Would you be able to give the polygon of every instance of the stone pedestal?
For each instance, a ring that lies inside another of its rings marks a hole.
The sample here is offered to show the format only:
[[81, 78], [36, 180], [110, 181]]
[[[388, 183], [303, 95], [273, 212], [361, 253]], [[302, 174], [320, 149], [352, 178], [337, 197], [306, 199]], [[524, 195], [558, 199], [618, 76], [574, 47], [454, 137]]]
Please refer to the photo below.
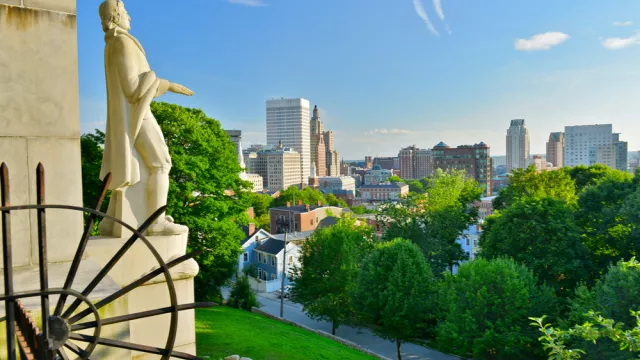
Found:
[[[6, 162], [10, 171], [12, 205], [32, 204], [36, 202], [35, 180], [36, 166], [40, 161], [46, 169], [46, 202], [82, 206], [82, 192], [80, 150], [77, 46], [75, 0], [0, 0], [0, 162]], [[51, 262], [67, 261], [72, 259], [82, 232], [82, 213], [53, 210], [48, 213], [47, 222], [49, 250], [48, 257]], [[37, 240], [36, 213], [22, 211], [15, 214], [12, 219], [14, 266], [27, 266], [37, 264]]]
[[[142, 241], [138, 240], [126, 254], [111, 271], [109, 275], [120, 287], [125, 286], [146, 273], [158, 268], [158, 264]], [[162, 274], [127, 295], [128, 314], [170, 306], [168, 287], [165, 280]], [[130, 322], [130, 342], [159, 347], [165, 347], [169, 328], [170, 314]], [[192, 259], [170, 269], [174, 283], [179, 304], [194, 303], [194, 289], [193, 280], [199, 269], [197, 263]], [[119, 250], [128, 238], [103, 237], [94, 237], [89, 242], [87, 249], [87, 257], [102, 265], [109, 261], [115, 252]], [[195, 354], [195, 314], [193, 310], [179, 312], [178, 330], [174, 350]], [[147, 238], [166, 262], [185, 254], [187, 241], [187, 234], [169, 236], [151, 236]], [[137, 353], [133, 353], [133, 359], [158, 359], [159, 356]]]

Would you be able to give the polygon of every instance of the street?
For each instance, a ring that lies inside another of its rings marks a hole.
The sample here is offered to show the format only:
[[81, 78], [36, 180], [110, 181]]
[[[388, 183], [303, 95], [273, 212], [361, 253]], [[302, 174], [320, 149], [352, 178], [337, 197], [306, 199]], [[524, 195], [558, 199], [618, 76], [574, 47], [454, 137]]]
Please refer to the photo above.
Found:
[[[371, 351], [391, 359], [397, 359], [396, 344], [380, 338], [375, 335], [368, 329], [360, 329], [344, 326], [340, 326], [336, 332], [337, 336], [357, 344]], [[284, 310], [284, 318], [307, 327], [331, 333], [331, 324], [327, 322], [317, 321], [309, 318], [302, 310], [302, 306], [285, 299]], [[460, 358], [450, 355], [444, 354], [432, 349], [417, 345], [408, 343], [402, 343], [402, 355], [403, 359], [412, 360], [457, 360]], [[262, 293], [256, 295], [261, 305], [260, 310], [279, 317], [280, 313], [280, 299], [276, 298], [275, 293]]]

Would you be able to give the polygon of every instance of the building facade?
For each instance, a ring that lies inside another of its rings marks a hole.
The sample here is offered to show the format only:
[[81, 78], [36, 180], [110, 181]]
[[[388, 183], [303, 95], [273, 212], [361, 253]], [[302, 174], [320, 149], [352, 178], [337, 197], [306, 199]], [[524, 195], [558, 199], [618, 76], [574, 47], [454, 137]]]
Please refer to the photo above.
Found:
[[433, 159], [431, 150], [425, 149], [419, 149], [415, 145], [402, 149], [401, 149], [398, 156], [400, 164], [400, 177], [407, 180], [414, 179], [422, 179], [431, 176], [433, 169]]
[[389, 170], [399, 169], [399, 162], [397, 157], [375, 157], [373, 160], [373, 165], [379, 165], [382, 169]]
[[564, 166], [564, 133], [560, 132], [552, 132], [546, 145], [546, 157], [547, 161], [551, 163], [555, 167], [560, 168]]
[[326, 176], [339, 176], [341, 173], [340, 153], [335, 149], [335, 144], [334, 135], [333, 131], [326, 131], [323, 133], [326, 150], [326, 169], [327, 167]]
[[432, 149], [433, 154], [434, 168], [445, 171], [452, 170], [464, 170], [467, 177], [475, 179], [483, 190], [484, 196], [491, 196], [492, 192], [491, 180], [492, 176], [492, 167], [490, 153], [490, 147], [483, 142], [473, 145], [463, 145], [456, 148], [452, 148], [441, 142]]
[[313, 115], [311, 119], [310, 128], [311, 135], [310, 139], [311, 149], [311, 161], [315, 164], [316, 174], [318, 176], [327, 176], [326, 153], [326, 148], [324, 138], [324, 127], [319, 115], [319, 111], [316, 105], [313, 110]]
[[309, 101], [303, 98], [298, 98], [294, 99], [281, 99], [267, 100], [266, 105], [267, 146], [274, 147], [282, 142], [285, 146], [293, 149], [299, 154], [300, 170], [301, 172], [300, 177], [305, 184], [309, 176], [311, 164], [310, 109]]
[[338, 176], [334, 177], [318, 177], [318, 189], [322, 192], [326, 194], [337, 194], [346, 195], [348, 194], [355, 195], [356, 187], [356, 181], [353, 177], [349, 176]]
[[379, 165], [374, 165], [371, 169], [366, 171], [364, 174], [364, 185], [375, 185], [387, 182], [387, 179], [393, 175], [391, 170], [382, 169]]
[[530, 138], [528, 129], [526, 128], [524, 119], [511, 120], [510, 126], [507, 131], [506, 142], [506, 163], [507, 171], [510, 172], [514, 169], [525, 168], [528, 166], [528, 160], [530, 156]]
[[364, 185], [360, 187], [360, 195], [362, 200], [367, 201], [382, 201], [397, 200], [409, 193], [409, 186], [403, 183], [383, 183], [385, 184], [368, 185]]
[[302, 204], [301, 202], [294, 206], [290, 204], [286, 206], [273, 208], [269, 209], [270, 223], [271, 234], [280, 234], [286, 232], [302, 232], [315, 230], [327, 223], [327, 218], [339, 218], [342, 213], [343, 209], [338, 207], [317, 205], [315, 206]]
[[251, 183], [253, 192], [261, 192], [264, 190], [263, 185], [263, 179], [261, 175], [250, 172], [245, 162], [245, 157], [242, 150], [242, 135], [241, 130], [225, 130], [226, 132], [234, 143], [239, 164], [242, 170], [240, 174], [240, 178]]
[[592, 165], [598, 163], [606, 165], [612, 168], [627, 171], [627, 143], [620, 140], [620, 134], [613, 133], [611, 124], [605, 124], [601, 125], [591, 125], [569, 126], [565, 126], [565, 145], [564, 149], [565, 161], [565, 166]]
[[303, 182], [301, 175], [301, 169], [300, 154], [293, 149], [285, 147], [280, 144], [277, 148], [270, 150], [263, 150], [257, 153], [257, 157], [254, 162], [255, 164], [255, 172], [263, 178], [263, 188], [270, 191], [277, 191], [286, 189], [290, 186], [300, 186]]
[[370, 156], [365, 156], [365, 168], [367, 169], [371, 169], [373, 166], [373, 158]]

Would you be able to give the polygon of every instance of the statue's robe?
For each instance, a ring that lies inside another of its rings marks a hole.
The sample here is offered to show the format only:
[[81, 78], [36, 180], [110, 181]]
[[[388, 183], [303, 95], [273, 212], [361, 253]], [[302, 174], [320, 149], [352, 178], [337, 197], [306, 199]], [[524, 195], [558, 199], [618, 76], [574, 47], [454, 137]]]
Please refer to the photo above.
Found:
[[108, 104], [106, 134], [100, 178], [102, 179], [111, 172], [112, 178], [109, 189], [114, 190], [136, 184], [140, 179], [140, 166], [136, 152], [135, 143], [144, 119], [150, 112], [150, 105], [153, 98], [166, 93], [170, 83], [166, 80], [157, 78], [147, 62], [144, 50], [137, 39], [124, 30], [117, 27], [108, 31], [105, 36], [105, 66]]

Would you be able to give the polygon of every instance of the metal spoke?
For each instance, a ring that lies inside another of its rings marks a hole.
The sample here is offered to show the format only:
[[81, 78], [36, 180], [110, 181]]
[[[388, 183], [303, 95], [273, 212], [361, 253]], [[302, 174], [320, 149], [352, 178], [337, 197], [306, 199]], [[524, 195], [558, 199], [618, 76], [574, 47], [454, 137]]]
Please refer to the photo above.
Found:
[[[129, 239], [118, 251], [89, 284], [82, 293], [85, 296], [89, 295], [93, 290], [124, 255], [139, 238], [138, 234], [143, 234], [147, 229], [160, 215], [166, 211], [166, 205], [157, 210], [138, 228], [138, 232], [133, 234]], [[82, 301], [77, 298], [63, 314], [62, 317], [67, 318], [75, 311]]]
[[79, 356], [83, 359], [89, 359], [88, 356], [89, 355], [86, 351], [75, 344], [70, 342], [67, 342], [63, 345], [66, 347], [74, 353]]
[[[10, 210], [3, 210], [1, 215], [2, 229], [3, 252], [4, 296], [13, 296], [13, 271], [12, 254]], [[10, 360], [16, 360], [15, 327], [14, 300], [8, 299], [5, 301], [6, 321], [6, 332], [7, 358]], [[10, 199], [9, 194], [10, 190], [8, 169], [5, 163], [0, 164], [0, 188], [2, 192], [1, 197], [1, 203], [2, 207], [10, 206]]]
[[[167, 307], [150, 310], [137, 313], [124, 315], [100, 320], [102, 326], [114, 324], [127, 321], [131, 321], [164, 314], [174, 311], [172, 306]], [[199, 308], [208, 308], [216, 305], [215, 303], [209, 302], [202, 302], [198, 303], [180, 305], [176, 308], [179, 311], [189, 310]], [[98, 325], [98, 321], [91, 321], [71, 326], [71, 331], [77, 331], [92, 328]]]
[[[68, 274], [63, 287], [65, 289], [70, 289], [74, 280], [91, 233], [94, 223], [97, 218], [97, 214], [91, 213], [85, 225], [83, 233]], [[109, 172], [103, 180], [101, 191], [96, 201], [94, 209], [98, 212], [100, 210], [108, 189], [111, 179], [111, 175]], [[60, 316], [63, 310], [67, 297], [65, 293], [59, 297], [54, 314], [56, 316]]]
[[[48, 288], [47, 247], [46, 232], [46, 209], [37, 209], [38, 244], [40, 287], [41, 292], [45, 292]], [[49, 296], [44, 293], [41, 295], [41, 326], [43, 338], [46, 346], [49, 332], [48, 330], [49, 306]], [[40, 162], [37, 167], [36, 174], [37, 202], [38, 205], [45, 205], [45, 174], [43, 165]]]
[[61, 348], [57, 350], [57, 355], [64, 360], [69, 360], [69, 358], [64, 348]]
[[[99, 309], [105, 306], [128, 293], [138, 287], [162, 273], [165, 270], [162, 268], [158, 268], [143, 276], [117, 291], [96, 303], [95, 308]], [[171, 268], [187, 260], [199, 255], [203, 251], [195, 251], [177, 258], [166, 264], [167, 268]], [[77, 322], [91, 313], [90, 309], [85, 309], [72, 317], [68, 320], [70, 324]]]
[[92, 336], [72, 333], [69, 338], [77, 341], [86, 342], [96, 342], [101, 345], [137, 351], [153, 354], [161, 355], [165, 358], [171, 357], [190, 360], [202, 360], [194, 355], [176, 351], [168, 351], [167, 349], [126, 342], [117, 340], [102, 338], [96, 338]]

